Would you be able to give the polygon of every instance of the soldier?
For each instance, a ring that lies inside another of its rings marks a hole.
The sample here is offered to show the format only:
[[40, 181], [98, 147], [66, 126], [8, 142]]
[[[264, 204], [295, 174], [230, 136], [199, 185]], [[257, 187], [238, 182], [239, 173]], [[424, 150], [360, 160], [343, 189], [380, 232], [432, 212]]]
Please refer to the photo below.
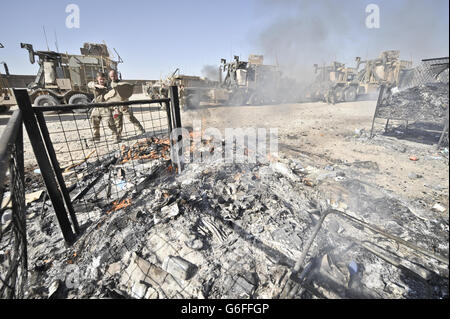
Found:
[[[91, 122], [93, 127], [94, 133], [93, 141], [100, 141], [100, 124], [102, 121], [105, 127], [105, 123], [109, 127], [116, 137], [116, 142], [120, 142], [120, 137], [114, 124], [112, 112], [111, 108], [107, 107], [97, 107], [93, 109], [91, 115]], [[97, 103], [105, 102], [105, 94], [108, 92], [106, 74], [102, 72], [98, 72], [96, 77], [97, 83], [93, 81], [88, 83], [88, 87], [94, 91], [94, 102]]]
[[[127, 106], [119, 106], [114, 108], [114, 123], [120, 138], [122, 133], [123, 127], [123, 115], [127, 116], [128, 119], [142, 135], [146, 132], [143, 127], [139, 121], [133, 114], [132, 109]], [[114, 70], [109, 71], [109, 77], [111, 81], [110, 85], [112, 90], [108, 94], [108, 100], [124, 101], [128, 99], [122, 99], [115, 90], [115, 89], [120, 81], [118, 78], [117, 72]]]

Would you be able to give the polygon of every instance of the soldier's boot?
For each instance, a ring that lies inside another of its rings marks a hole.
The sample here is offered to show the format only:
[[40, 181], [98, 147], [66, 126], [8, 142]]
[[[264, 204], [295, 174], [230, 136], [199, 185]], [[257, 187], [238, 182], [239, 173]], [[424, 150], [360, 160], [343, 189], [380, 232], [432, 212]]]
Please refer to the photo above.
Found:
[[122, 136], [123, 126], [124, 125], [118, 125], [120, 126], [116, 126], [116, 136], [120, 137]]
[[139, 122], [139, 130], [141, 135], [145, 134], [145, 130]]
[[115, 128], [116, 131], [115, 134], [120, 137], [122, 136], [123, 126], [123, 116], [121, 113], [118, 117], [114, 118], [114, 122], [113, 124]]
[[145, 133], [145, 130], [142, 125], [136, 117], [130, 115], [129, 119], [139, 131], [141, 135]]

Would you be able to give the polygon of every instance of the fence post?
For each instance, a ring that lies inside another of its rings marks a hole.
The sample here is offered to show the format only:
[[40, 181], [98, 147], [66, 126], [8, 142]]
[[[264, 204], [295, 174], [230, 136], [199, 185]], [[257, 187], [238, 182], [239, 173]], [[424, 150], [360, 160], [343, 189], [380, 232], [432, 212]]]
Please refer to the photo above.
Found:
[[181, 122], [180, 109], [178, 91], [178, 87], [176, 86], [170, 86], [170, 97], [172, 121], [173, 125], [173, 129], [177, 128], [181, 128]]
[[41, 171], [49, 196], [51, 200], [61, 229], [65, 240], [68, 244], [72, 244], [75, 239], [75, 235], [72, 229], [60, 190], [55, 179], [55, 173], [47, 155], [47, 151], [40, 132], [37, 122], [27, 91], [24, 89], [13, 89], [19, 107], [22, 112], [24, 123], [37, 161]]
[[449, 125], [449, 107], [447, 104], [447, 110], [446, 119], [444, 121], [444, 127], [439, 140], [437, 145], [437, 149], [439, 149], [444, 137], [446, 132], [448, 131]]
[[379, 96], [378, 97], [373, 119], [372, 124], [370, 135], [370, 140], [373, 136], [373, 132], [375, 120], [376, 119], [379, 106], [381, 104], [385, 88], [385, 87], [383, 84], [380, 88]]
[[75, 233], [79, 234], [79, 226], [74, 209], [73, 208], [69, 193], [66, 186], [56, 155], [55, 151], [53, 147], [45, 120], [42, 112], [38, 110], [35, 114], [37, 119], [42, 136], [47, 149], [47, 152], [49, 156], [54, 169], [55, 174], [68, 211], [71, 218]]
[[[171, 122], [171, 126], [172, 130], [175, 130], [182, 127], [181, 122], [180, 108], [179, 103], [178, 90], [178, 86], [170, 86], [169, 90], [170, 104], [170, 112], [168, 112], [169, 120]], [[183, 168], [179, 157], [184, 155], [179, 152], [174, 156], [176, 156], [175, 160], [178, 167], [178, 173], [181, 173]], [[182, 138], [182, 135], [177, 135], [177, 142], [181, 142]], [[170, 154], [174, 154], [172, 149]], [[169, 133], [171, 137], [172, 131]], [[172, 147], [172, 141], [170, 137], [171, 143]]]

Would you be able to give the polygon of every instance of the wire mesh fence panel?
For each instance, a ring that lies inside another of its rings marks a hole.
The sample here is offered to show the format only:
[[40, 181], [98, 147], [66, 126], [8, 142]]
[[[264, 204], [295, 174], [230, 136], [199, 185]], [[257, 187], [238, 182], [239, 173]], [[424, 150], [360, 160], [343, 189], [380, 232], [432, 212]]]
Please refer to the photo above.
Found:
[[428, 83], [447, 83], [448, 85], [449, 79], [449, 68], [448, 70], [449, 58], [447, 57], [445, 58], [440, 58], [423, 60], [418, 66], [406, 72], [405, 73], [400, 86], [402, 90], [410, 88]]
[[11, 118], [6, 129], [4, 131], [1, 139], [0, 164], [0, 200], [1, 204], [0, 215], [0, 298], [23, 298], [27, 282], [27, 251], [26, 216], [24, 174], [23, 147], [22, 120], [19, 111], [16, 111]]
[[446, 115], [448, 112], [448, 90], [449, 68], [449, 57], [445, 58], [436, 58], [424, 60], [416, 67], [410, 70], [406, 70], [402, 77], [399, 87], [384, 87], [380, 92], [374, 116], [371, 132], [372, 135], [376, 118], [387, 120], [385, 127], [385, 132], [388, 132], [388, 125], [390, 120], [399, 120], [405, 122], [405, 130], [410, 129], [407, 133], [422, 134], [428, 134], [422, 137], [426, 140], [435, 140], [440, 145], [447, 129], [446, 124]]
[[98, 219], [102, 212], [129, 205], [131, 196], [146, 179], [156, 161], [165, 161], [169, 167], [170, 159], [169, 124], [167, 113], [164, 104], [143, 102], [124, 105], [120, 103], [116, 106], [99, 106], [90, 108], [81, 113], [54, 113], [44, 112], [45, 121], [53, 148], [74, 208], [80, 225]]

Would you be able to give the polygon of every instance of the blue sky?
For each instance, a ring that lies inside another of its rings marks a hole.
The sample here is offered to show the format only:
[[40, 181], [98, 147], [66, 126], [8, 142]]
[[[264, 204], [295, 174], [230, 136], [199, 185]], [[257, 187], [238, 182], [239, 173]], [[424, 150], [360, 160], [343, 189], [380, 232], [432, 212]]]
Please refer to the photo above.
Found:
[[[229, 59], [233, 55], [241, 55], [245, 60], [249, 53], [265, 54], [268, 62], [277, 62], [290, 72], [298, 76], [312, 68], [312, 63], [327, 63], [335, 59], [352, 65], [356, 56], [375, 58], [382, 49], [401, 49], [403, 58], [416, 60], [421, 58], [448, 55], [448, 0], [396, 0], [390, 1], [340, 0], [297, 1], [293, 0], [208, 0], [176, 0], [168, 2], [158, 0], [96, 1], [74, 0], [69, 1], [53, 0], [34, 1], [24, 0], [2, 0], [2, 11], [0, 23], [0, 41], [6, 47], [0, 50], [0, 61], [6, 61], [13, 74], [35, 74], [38, 66], [29, 64], [27, 52], [20, 48], [20, 42], [31, 43], [36, 50], [47, 50], [42, 28], [45, 24], [50, 49], [55, 50], [55, 31], [57, 35], [59, 50], [78, 54], [83, 42], [106, 42], [110, 48], [116, 48], [125, 62], [119, 66], [125, 78], [155, 79], [167, 75], [179, 67], [184, 74], [200, 75], [204, 65], [218, 65], [221, 57]], [[381, 27], [377, 30], [365, 28], [365, 8], [370, 2], [380, 6]], [[66, 29], [66, 6], [73, 3], [80, 7], [80, 29]]]

